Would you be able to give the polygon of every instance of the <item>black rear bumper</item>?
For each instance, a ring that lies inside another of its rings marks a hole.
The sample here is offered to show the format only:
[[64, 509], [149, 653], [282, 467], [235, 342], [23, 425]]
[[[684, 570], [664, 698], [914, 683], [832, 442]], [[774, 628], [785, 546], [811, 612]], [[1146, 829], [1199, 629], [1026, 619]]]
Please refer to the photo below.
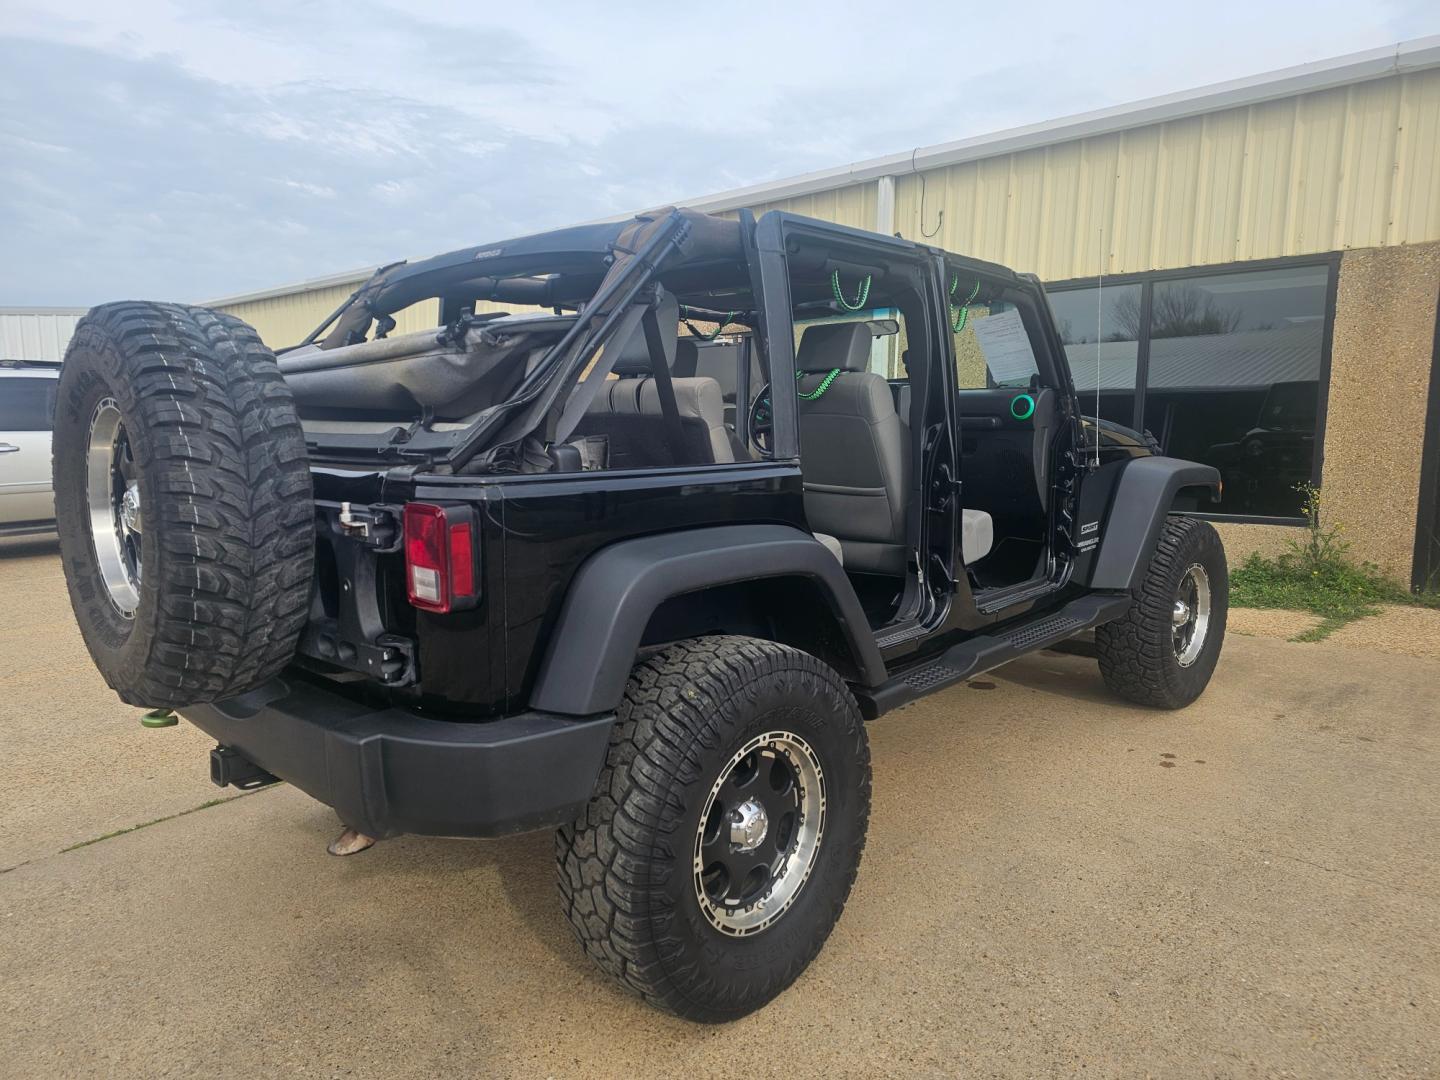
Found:
[[460, 722], [438, 719], [400, 708], [375, 709], [308, 682], [281, 677], [239, 697], [179, 710], [187, 720], [264, 769], [334, 808], [347, 825], [376, 839], [403, 833], [455, 836], [493, 836], [554, 826], [573, 819], [589, 800], [604, 759], [614, 714], [578, 718], [531, 712], [490, 721]]

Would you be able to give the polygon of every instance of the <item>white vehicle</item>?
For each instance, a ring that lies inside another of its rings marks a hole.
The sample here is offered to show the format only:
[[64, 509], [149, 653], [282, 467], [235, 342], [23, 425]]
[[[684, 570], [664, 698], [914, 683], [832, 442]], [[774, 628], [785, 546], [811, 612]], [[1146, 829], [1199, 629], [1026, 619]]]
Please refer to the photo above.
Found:
[[53, 531], [55, 526], [51, 457], [52, 422], [60, 364], [56, 362], [0, 359], [0, 537]]

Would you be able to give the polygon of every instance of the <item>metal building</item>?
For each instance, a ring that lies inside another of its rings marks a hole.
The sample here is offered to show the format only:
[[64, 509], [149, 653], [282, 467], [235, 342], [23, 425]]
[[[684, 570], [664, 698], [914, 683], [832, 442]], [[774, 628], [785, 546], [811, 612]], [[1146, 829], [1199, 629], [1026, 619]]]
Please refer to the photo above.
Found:
[[54, 307], [32, 308], [0, 307], [0, 359], [25, 360], [61, 360], [78, 321], [87, 311], [83, 308], [60, 308]]
[[[1342, 525], [1356, 555], [1412, 586], [1440, 584], [1440, 377], [1437, 373], [1437, 303], [1440, 299], [1440, 36], [994, 134], [914, 150], [780, 181], [678, 202], [712, 212], [783, 209], [906, 237], [1035, 273], [1047, 282], [1082, 394], [1094, 395], [1101, 415], [1152, 431], [1169, 453], [1217, 463], [1226, 479], [1226, 495], [1215, 516], [1234, 561], [1255, 550], [1276, 553], [1299, 531], [1301, 481], [1322, 486], [1326, 521]], [[274, 345], [294, 343], [330, 312], [370, 273], [369, 269], [216, 302], [250, 322]], [[432, 301], [402, 313], [401, 330], [433, 325], [439, 315]]]

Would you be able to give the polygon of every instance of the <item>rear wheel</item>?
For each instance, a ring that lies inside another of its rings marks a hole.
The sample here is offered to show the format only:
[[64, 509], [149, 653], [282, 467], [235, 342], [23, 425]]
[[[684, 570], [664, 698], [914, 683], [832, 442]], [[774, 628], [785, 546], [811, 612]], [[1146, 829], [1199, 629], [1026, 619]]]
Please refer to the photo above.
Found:
[[277, 672], [293, 654], [307, 616], [314, 546], [312, 490], [303, 432], [274, 358], [251, 327], [229, 315], [181, 305], [126, 302], [95, 307], [78, 325], [59, 379], [54, 436], [54, 474], [57, 524], [70, 599], [85, 642], [101, 674], [122, 699], [136, 705], [174, 708], [244, 692]]
[[1124, 617], [1096, 628], [1096, 643], [1102, 676], [1110, 689], [1129, 700], [1154, 707], [1174, 709], [1190, 704], [1203, 692], [1211, 678], [1223, 644], [1228, 608], [1228, 572], [1222, 541], [1209, 522], [1177, 517], [1168, 520], [1138, 588], [1133, 590], [1131, 607]]
[[692, 1019], [713, 1022], [735, 1019], [760, 1007], [789, 986], [818, 952], [844, 907], [863, 849], [870, 791], [868, 747], [861, 717], [842, 679], [818, 659], [785, 646], [748, 638], [716, 637], [678, 643], [637, 666], [627, 687], [605, 768], [584, 817], [556, 834], [560, 889], [572, 927], [587, 952], [602, 969], [653, 1004]]

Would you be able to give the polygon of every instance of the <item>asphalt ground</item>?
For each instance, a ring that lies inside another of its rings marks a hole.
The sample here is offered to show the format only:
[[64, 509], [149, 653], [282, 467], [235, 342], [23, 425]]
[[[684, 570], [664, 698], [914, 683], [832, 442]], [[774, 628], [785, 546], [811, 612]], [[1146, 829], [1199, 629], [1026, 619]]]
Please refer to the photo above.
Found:
[[1134, 709], [1108, 696], [1089, 656], [1043, 652], [872, 724], [874, 805], [864, 863], [845, 915], [818, 960], [785, 995], [760, 1013], [727, 1027], [698, 1027], [652, 1011], [596, 974], [572, 940], [555, 895], [548, 834], [483, 842], [401, 838], [345, 860], [324, 854], [339, 826], [330, 811], [285, 785], [238, 797], [209, 785], [204, 735], [187, 726], [149, 732], [98, 680], [73, 626], [53, 542], [0, 543], [0, 1076], [442, 1076], [1430, 1076], [1440, 1070], [1440, 662], [1378, 651], [1232, 636], [1208, 694], [1178, 714]]

